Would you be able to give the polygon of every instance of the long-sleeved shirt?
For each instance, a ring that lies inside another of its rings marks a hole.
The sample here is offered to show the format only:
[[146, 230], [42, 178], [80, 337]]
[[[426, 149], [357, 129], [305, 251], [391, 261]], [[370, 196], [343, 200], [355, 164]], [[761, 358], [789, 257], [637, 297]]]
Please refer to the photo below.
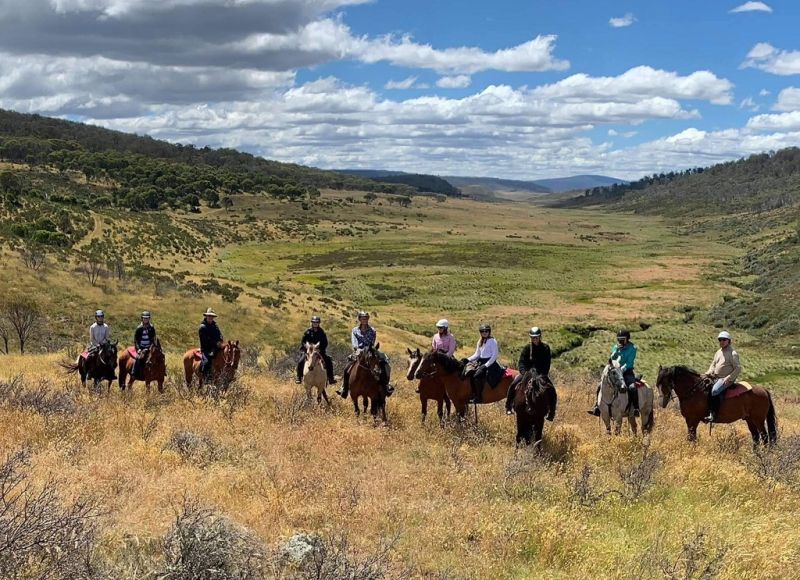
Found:
[[212, 353], [216, 351], [218, 343], [223, 342], [223, 336], [220, 329], [215, 322], [209, 323], [204, 320], [200, 325], [198, 331], [201, 351], [204, 353]]
[[363, 332], [360, 326], [356, 326], [352, 331], [351, 340], [352, 347], [357, 350], [362, 350], [375, 345], [377, 338], [376, 330], [373, 327], [369, 326]]
[[95, 348], [107, 342], [110, 342], [111, 336], [111, 331], [109, 326], [106, 323], [100, 324], [96, 322], [91, 325], [89, 333], [89, 348]]
[[545, 343], [541, 342], [535, 346], [531, 343], [525, 346], [520, 353], [518, 364], [518, 370], [522, 375], [533, 367], [539, 375], [548, 375], [551, 364], [551, 352], [550, 347]]
[[742, 370], [738, 353], [729, 345], [717, 351], [709, 368], [707, 374], [712, 375], [717, 378], [724, 379], [726, 385], [732, 385]]
[[612, 347], [611, 354], [611, 358], [618, 360], [622, 371], [630, 370], [634, 369], [637, 352], [637, 347], [632, 343], [628, 342], [621, 348], [618, 343]]
[[499, 354], [499, 349], [498, 344], [495, 338], [489, 337], [482, 345], [480, 338], [477, 344], [475, 353], [467, 359], [470, 361], [474, 361], [480, 359], [486, 359], [485, 366], [490, 366], [495, 363]]
[[433, 350], [443, 352], [452, 357], [454, 354], [456, 347], [456, 341], [455, 336], [448, 332], [447, 334], [443, 335], [437, 333], [433, 336], [432, 345]]
[[328, 340], [325, 332], [321, 327], [316, 329], [312, 327], [306, 330], [301, 340], [300, 347], [304, 351], [306, 343], [315, 344], [319, 344], [319, 349], [322, 354], [325, 355], [328, 344]]
[[135, 331], [134, 340], [134, 344], [137, 351], [140, 351], [151, 346], [155, 342], [156, 334], [156, 328], [152, 325], [146, 325], [140, 324]]

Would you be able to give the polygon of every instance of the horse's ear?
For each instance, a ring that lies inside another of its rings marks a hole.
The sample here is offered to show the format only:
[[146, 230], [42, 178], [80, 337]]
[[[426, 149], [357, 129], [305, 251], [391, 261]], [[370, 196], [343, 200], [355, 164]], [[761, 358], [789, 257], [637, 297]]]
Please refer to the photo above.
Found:
[[613, 362], [612, 358], [609, 357], [608, 361], [608, 365], [611, 366], [613, 366]]
[[407, 348], [407, 352], [409, 356], [412, 356], [413, 353], [412, 352], [409, 348]]
[[417, 348], [416, 351], [416, 357], [419, 358], [421, 357], [421, 353], [419, 348]]
[[659, 365], [658, 367], [658, 371], [656, 371], [660, 373], [662, 369], [662, 365]]
[[239, 340], [236, 340], [234, 344], [238, 347], [239, 345]]
[[380, 349], [380, 343], [376, 343], [374, 346], [374, 348], [376, 351]]

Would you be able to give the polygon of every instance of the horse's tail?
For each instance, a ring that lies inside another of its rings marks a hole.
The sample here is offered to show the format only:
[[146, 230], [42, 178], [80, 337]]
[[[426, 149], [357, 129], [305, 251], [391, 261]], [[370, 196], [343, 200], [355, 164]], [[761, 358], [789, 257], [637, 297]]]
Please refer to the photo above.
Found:
[[767, 390], [769, 405], [766, 422], [767, 420], [768, 435], [771, 443], [775, 443], [778, 437], [777, 426], [777, 417], [772, 397], [770, 391]]
[[67, 371], [67, 374], [74, 374], [78, 372], [80, 367], [79, 362], [71, 363], [64, 362], [60, 362], [59, 365], [60, 366]]

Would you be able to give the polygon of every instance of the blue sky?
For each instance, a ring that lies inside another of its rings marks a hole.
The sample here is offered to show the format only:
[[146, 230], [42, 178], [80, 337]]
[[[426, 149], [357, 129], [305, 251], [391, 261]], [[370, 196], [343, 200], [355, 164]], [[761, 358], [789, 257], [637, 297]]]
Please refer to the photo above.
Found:
[[686, 1], [654, 2], [571, 0], [536, 1], [348, 0], [95, 0], [0, 0], [0, 107], [64, 117], [175, 141], [240, 148], [270, 158], [330, 168], [383, 168], [422, 172], [535, 179], [596, 172], [630, 179], [658, 171], [703, 165], [800, 143], [800, 3], [785, 0], [765, 2]]

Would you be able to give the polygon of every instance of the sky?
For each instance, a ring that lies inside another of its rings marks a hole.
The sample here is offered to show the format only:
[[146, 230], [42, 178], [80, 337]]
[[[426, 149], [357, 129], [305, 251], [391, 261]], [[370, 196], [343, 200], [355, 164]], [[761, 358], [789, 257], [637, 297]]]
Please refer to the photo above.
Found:
[[590, 173], [633, 179], [652, 173], [700, 166], [800, 144], [800, 3], [795, 0], [747, 1], [703, 0], [453, 0], [0, 0], [0, 108], [60, 117], [176, 142], [241, 149], [271, 159], [327, 168], [372, 168], [424, 173], [534, 179]]

